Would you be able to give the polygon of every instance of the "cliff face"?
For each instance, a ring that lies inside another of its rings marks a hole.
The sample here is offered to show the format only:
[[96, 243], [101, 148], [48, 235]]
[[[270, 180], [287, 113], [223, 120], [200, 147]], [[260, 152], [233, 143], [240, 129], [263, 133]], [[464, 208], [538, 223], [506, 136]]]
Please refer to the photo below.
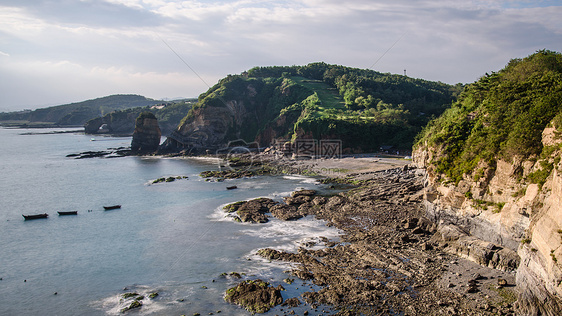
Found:
[[100, 133], [100, 127], [105, 124], [106, 124], [108, 130], [104, 133], [115, 134], [130, 135], [134, 132], [135, 128], [135, 121], [141, 111], [131, 111], [118, 116], [110, 114], [87, 121], [84, 126], [86, 134], [96, 134]]
[[200, 96], [197, 103], [164, 144], [162, 151], [199, 153], [208, 150], [212, 152], [225, 146], [232, 141], [242, 139], [247, 143], [256, 142], [265, 148], [275, 141], [294, 141], [302, 136], [319, 140], [337, 140], [350, 152], [372, 152], [384, 145], [409, 150], [415, 136], [433, 115], [440, 115], [456, 97], [461, 87], [371, 71], [321, 63], [312, 63], [306, 66], [268, 67], [256, 67], [240, 75], [229, 75]]
[[501, 71], [483, 77], [478, 81], [466, 87], [455, 104], [425, 129], [415, 147], [413, 157], [416, 164], [426, 172], [425, 202], [428, 215], [439, 224], [439, 234], [434, 238], [451, 252], [488, 266], [504, 270], [514, 270], [517, 274], [517, 284], [520, 291], [518, 305], [521, 315], [562, 315], [562, 260], [562, 214], [562, 167], [561, 163], [562, 141], [562, 53], [543, 50], [523, 59], [514, 59]]
[[560, 159], [562, 139], [556, 136], [559, 132], [550, 127], [543, 130], [542, 143], [545, 148], [556, 148], [546, 160], [555, 164], [543, 185], [533, 183], [529, 184], [521, 180], [542, 169], [541, 160], [516, 157], [511, 161], [498, 160], [494, 169], [481, 162], [479, 166], [486, 170], [478, 180], [467, 174], [456, 184], [444, 181], [436, 170], [435, 161], [439, 160], [439, 149], [420, 145], [413, 153], [414, 163], [420, 168], [425, 169], [425, 189], [424, 200], [428, 217], [438, 223], [439, 241], [448, 244], [448, 251], [481, 264], [498, 269], [516, 271], [517, 285], [521, 291], [518, 304], [521, 315], [560, 315], [562, 311], [562, 260], [562, 233], [562, 179]]
[[160, 142], [161, 136], [161, 132], [156, 118], [153, 113], [149, 112], [142, 112], [136, 120], [135, 127], [131, 144], [131, 151], [141, 153], [150, 153], [154, 152], [158, 149]]
[[232, 141], [244, 140], [248, 144], [258, 140], [262, 146], [268, 146], [273, 137], [279, 137], [291, 130], [292, 124], [286, 124], [284, 130], [270, 137], [260, 137], [260, 132], [270, 123], [276, 121], [282, 109], [293, 104], [298, 103], [313, 92], [295, 84], [291, 80], [285, 79], [268, 80], [252, 79], [246, 79], [236, 76], [226, 77], [222, 82], [200, 97], [198, 105], [194, 106], [162, 146], [162, 151], [174, 151], [183, 150], [193, 153], [201, 153], [207, 150], [215, 151], [225, 147]]

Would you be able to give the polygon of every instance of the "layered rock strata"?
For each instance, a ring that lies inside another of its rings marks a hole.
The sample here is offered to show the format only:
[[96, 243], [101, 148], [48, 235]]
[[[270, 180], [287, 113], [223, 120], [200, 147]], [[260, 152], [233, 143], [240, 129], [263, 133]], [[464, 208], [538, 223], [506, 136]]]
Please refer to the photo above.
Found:
[[[562, 258], [562, 181], [560, 159], [560, 141], [554, 128], [546, 128], [543, 133], [543, 146], [553, 148], [552, 156], [526, 160], [516, 157], [511, 161], [498, 160], [494, 169], [482, 163], [478, 166], [480, 170], [485, 170], [484, 175], [477, 180], [471, 175], [466, 175], [458, 184], [448, 183], [436, 171], [433, 162], [438, 160], [438, 150], [421, 145], [413, 154], [414, 161], [418, 167], [424, 169], [424, 201], [427, 217], [438, 225], [438, 238], [448, 246], [448, 251], [483, 265], [502, 270], [516, 271], [518, 287], [521, 291], [518, 302], [520, 315], [562, 315], [562, 263], [557, 260]], [[541, 171], [545, 162], [552, 164], [553, 169], [543, 183], [531, 183], [525, 180], [534, 173]]]

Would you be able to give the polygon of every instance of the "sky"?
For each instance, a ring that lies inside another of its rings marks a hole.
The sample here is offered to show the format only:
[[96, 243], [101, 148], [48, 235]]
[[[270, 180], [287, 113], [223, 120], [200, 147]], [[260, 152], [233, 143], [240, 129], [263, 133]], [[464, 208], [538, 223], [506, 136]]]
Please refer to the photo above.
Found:
[[113, 94], [137, 94], [156, 99], [168, 100], [183, 97], [196, 97], [228, 74], [237, 74], [256, 66], [291, 65], [305, 65], [311, 62], [323, 62], [396, 74], [406, 74], [411, 77], [452, 84], [473, 82], [486, 73], [501, 70], [512, 58], [523, 58], [541, 49], [562, 52], [562, 1], [494, 0], [345, 0], [233, 0], [215, 1], [113, 0], [0, 0], [0, 112], [43, 107], [81, 101]]

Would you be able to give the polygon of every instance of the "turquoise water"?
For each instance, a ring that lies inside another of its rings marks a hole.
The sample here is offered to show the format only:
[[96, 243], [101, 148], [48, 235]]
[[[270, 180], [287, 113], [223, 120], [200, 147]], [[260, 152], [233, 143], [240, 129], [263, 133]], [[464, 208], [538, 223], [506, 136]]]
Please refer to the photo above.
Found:
[[[128, 302], [120, 302], [119, 295], [127, 291], [142, 293], [158, 292], [159, 296], [154, 300], [145, 299], [142, 309], [130, 313], [146, 315], [191, 315], [196, 312], [202, 315], [221, 310], [223, 315], [250, 315], [238, 307], [224, 303], [223, 292], [238, 281], [222, 277], [221, 273], [238, 272], [265, 279], [276, 285], [288, 276], [281, 272], [288, 267], [259, 259], [254, 253], [260, 248], [295, 249], [302, 242], [322, 236], [336, 238], [338, 232], [309, 217], [297, 222], [283, 222], [273, 219], [267, 224], [241, 224], [224, 217], [220, 206], [230, 202], [264, 196], [278, 199], [299, 188], [320, 188], [311, 179], [302, 177], [264, 177], [217, 182], [206, 182], [197, 175], [203, 170], [217, 170], [216, 160], [132, 157], [79, 159], [65, 158], [68, 154], [130, 145], [130, 138], [99, 137], [92, 141], [90, 136], [77, 133], [38, 135], [20, 135], [27, 132], [44, 132], [49, 130], [0, 129], [0, 315], [98, 315], [117, 314]], [[150, 181], [161, 177], [184, 175], [190, 179], [151, 185]], [[46, 213], [50, 214], [48, 219], [24, 221], [22, 214]], [[104, 211], [102, 205], [122, 204], [121, 210]], [[59, 217], [56, 212], [77, 210], [79, 215]], [[298, 282], [283, 293], [288, 297], [298, 292]], [[229, 185], [238, 185], [238, 190], [225, 190]]]

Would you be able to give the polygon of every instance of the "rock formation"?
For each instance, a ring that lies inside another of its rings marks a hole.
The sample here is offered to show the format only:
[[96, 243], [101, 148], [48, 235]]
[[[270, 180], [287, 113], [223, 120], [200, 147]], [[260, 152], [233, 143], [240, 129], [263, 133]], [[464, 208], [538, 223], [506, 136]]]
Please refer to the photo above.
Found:
[[131, 144], [131, 151], [139, 153], [151, 153], [156, 151], [160, 143], [161, 133], [157, 120], [154, 114], [150, 112], [142, 112], [136, 120], [135, 124], [135, 128]]
[[435, 149], [421, 146], [414, 153], [413, 158], [418, 167], [425, 169], [425, 185], [424, 202], [428, 217], [438, 224], [438, 230], [443, 241], [448, 242], [450, 252], [483, 265], [503, 270], [516, 270], [517, 286], [522, 290], [518, 302], [519, 312], [523, 315], [562, 315], [562, 263], [557, 260], [562, 257], [562, 180], [560, 159], [554, 158], [560, 156], [562, 140], [554, 136], [560, 133], [548, 126], [543, 132], [543, 146], [553, 148], [554, 168], [542, 186], [534, 183], [528, 184], [520, 180], [541, 169], [540, 161], [515, 158], [511, 161], [498, 160], [495, 170], [487, 169], [485, 176], [475, 181], [474, 177], [466, 176], [457, 184], [440, 181], [434, 163], [437, 154]]
[[105, 125], [107, 126], [107, 133], [112, 134], [131, 135], [135, 128], [135, 120], [140, 113], [138, 112], [131, 111], [129, 112], [124, 112], [123, 111], [121, 115], [117, 115], [113, 112], [102, 117], [95, 118], [88, 121], [86, 123], [84, 126], [84, 130], [86, 134], [96, 134], [103, 133], [99, 130]]
[[562, 99], [562, 53], [542, 50], [523, 59], [513, 59], [498, 73], [488, 74], [466, 88], [459, 97], [459, 101], [426, 128], [415, 147], [413, 155], [415, 163], [426, 171], [424, 202], [427, 216], [439, 225], [439, 238], [448, 244], [448, 251], [489, 267], [504, 270], [516, 270], [519, 291], [518, 312], [524, 315], [562, 315], [562, 263], [558, 262], [562, 255], [562, 163], [562, 112], [559, 104]]

